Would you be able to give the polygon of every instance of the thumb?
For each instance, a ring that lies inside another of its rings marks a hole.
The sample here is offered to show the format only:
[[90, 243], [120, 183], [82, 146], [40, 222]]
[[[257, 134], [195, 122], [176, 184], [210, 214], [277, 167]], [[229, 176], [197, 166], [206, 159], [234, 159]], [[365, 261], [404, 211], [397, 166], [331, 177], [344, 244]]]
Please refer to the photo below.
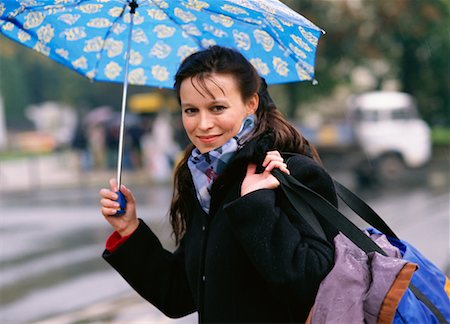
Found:
[[134, 202], [134, 198], [131, 191], [125, 186], [123, 185], [121, 185], [120, 191], [121, 191], [127, 201], [127, 202], [132, 203]]

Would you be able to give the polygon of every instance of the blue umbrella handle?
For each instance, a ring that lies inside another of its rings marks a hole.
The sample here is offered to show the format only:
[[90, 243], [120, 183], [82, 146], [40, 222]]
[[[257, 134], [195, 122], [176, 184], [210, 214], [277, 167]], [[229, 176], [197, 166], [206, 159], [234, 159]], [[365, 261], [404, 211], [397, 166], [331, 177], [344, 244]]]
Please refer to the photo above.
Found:
[[126, 204], [127, 202], [125, 197], [121, 191], [117, 191], [116, 194], [118, 195], [118, 199], [116, 200], [119, 204], [120, 206], [115, 215], [116, 216], [122, 216], [126, 211]]

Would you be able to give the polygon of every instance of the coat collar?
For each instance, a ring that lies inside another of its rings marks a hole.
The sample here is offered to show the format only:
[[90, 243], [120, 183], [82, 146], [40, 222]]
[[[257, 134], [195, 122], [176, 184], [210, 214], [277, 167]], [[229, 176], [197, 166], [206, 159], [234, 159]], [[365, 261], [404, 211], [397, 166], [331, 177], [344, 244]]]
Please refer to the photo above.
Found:
[[231, 192], [232, 197], [240, 196], [240, 189], [242, 181], [245, 176], [248, 163], [254, 163], [260, 166], [265, 158], [266, 152], [273, 149], [273, 137], [271, 132], [269, 131], [260, 136], [249, 141], [238, 151], [227, 167], [214, 183], [211, 189], [211, 196], [210, 215], [214, 215], [218, 208], [227, 196], [228, 198]]

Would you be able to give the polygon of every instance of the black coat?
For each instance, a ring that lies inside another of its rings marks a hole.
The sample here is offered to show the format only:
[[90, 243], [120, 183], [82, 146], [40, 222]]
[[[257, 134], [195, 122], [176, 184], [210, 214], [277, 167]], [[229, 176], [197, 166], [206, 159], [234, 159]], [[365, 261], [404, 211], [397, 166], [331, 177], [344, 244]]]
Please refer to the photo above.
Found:
[[[137, 292], [169, 317], [181, 317], [198, 310], [200, 322], [209, 323], [217, 322], [230, 323], [256, 322], [261, 323], [304, 322], [312, 306], [320, 282], [332, 268], [334, 255], [333, 245], [315, 235], [309, 225], [300, 219], [280, 190], [258, 190], [240, 198], [240, 187], [246, 171], [246, 167], [253, 153], [246, 145], [237, 155], [225, 172], [215, 182], [212, 189], [210, 215], [205, 214], [198, 202], [192, 183], [189, 211], [191, 216], [179, 248], [173, 253], [164, 250], [157, 238], [142, 220], [139, 227], [127, 241], [112, 253], [105, 251], [103, 256]], [[288, 167], [292, 175], [336, 205], [337, 201], [332, 180], [322, 167], [306, 156], [298, 155], [289, 160]], [[326, 235], [330, 242], [335, 234], [323, 223]]]

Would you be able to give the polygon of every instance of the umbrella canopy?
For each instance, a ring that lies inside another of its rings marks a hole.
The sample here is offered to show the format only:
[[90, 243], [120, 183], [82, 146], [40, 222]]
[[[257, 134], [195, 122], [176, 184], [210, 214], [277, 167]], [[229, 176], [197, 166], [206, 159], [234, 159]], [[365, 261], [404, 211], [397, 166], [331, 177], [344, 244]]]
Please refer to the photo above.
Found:
[[[173, 77], [181, 61], [190, 54], [214, 44], [236, 48], [242, 52], [269, 84], [313, 80], [316, 46], [323, 31], [305, 18], [277, 0], [216, 0], [212, 1], [188, 0], [12, 0], [0, 3], [0, 33], [24, 45], [37, 51], [93, 80], [112, 82], [123, 82], [127, 74], [129, 84], [173, 88]], [[130, 5], [135, 12], [131, 20]], [[129, 74], [125, 69], [129, 57]]]

